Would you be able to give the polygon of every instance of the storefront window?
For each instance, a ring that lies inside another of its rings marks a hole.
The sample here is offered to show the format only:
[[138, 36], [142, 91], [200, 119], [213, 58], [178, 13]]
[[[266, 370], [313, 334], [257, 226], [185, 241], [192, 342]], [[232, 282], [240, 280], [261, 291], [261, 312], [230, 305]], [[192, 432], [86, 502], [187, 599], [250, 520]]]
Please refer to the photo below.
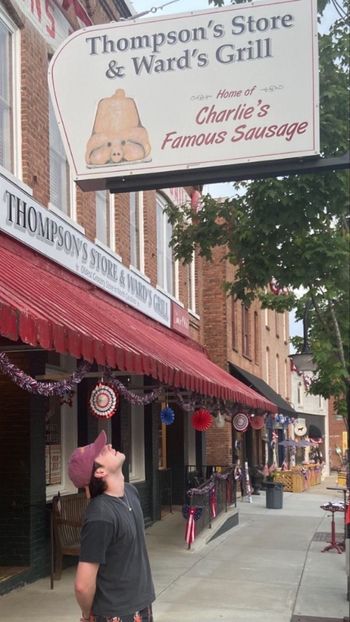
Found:
[[[45, 424], [45, 452], [46, 474], [46, 499], [50, 499], [59, 492], [63, 494], [70, 493], [76, 490], [68, 475], [68, 459], [72, 452], [77, 446], [77, 395], [75, 391], [72, 395], [66, 395], [62, 398], [58, 397], [49, 398]], [[54, 352], [49, 352], [44, 376], [37, 379], [48, 381], [60, 381], [70, 375], [76, 368], [76, 360], [68, 356], [60, 355]]]
[[[145, 481], [145, 458], [144, 435], [144, 407], [133, 404], [131, 404], [130, 417], [130, 436], [131, 440], [130, 444], [129, 463], [129, 473], [130, 481]], [[133, 386], [139, 394], [143, 393], [143, 376], [133, 376]]]
[[56, 397], [50, 398], [49, 409], [46, 415], [45, 438], [45, 451], [46, 473], [46, 485], [49, 486], [62, 484], [62, 461], [61, 416], [61, 407], [60, 400], [57, 396]]
[[8, 24], [3, 21], [0, 12], [0, 57], [1, 61], [0, 82], [0, 165], [14, 173], [14, 143], [13, 132], [14, 128], [13, 91], [13, 32]]
[[[158, 469], [164, 469], [167, 467], [166, 444], [166, 425], [159, 421], [158, 440]], [[162, 406], [162, 408], [166, 406]]]
[[145, 480], [145, 463], [144, 440], [144, 406], [131, 405], [131, 440], [130, 463], [130, 472], [129, 470], [130, 481], [141, 481]]

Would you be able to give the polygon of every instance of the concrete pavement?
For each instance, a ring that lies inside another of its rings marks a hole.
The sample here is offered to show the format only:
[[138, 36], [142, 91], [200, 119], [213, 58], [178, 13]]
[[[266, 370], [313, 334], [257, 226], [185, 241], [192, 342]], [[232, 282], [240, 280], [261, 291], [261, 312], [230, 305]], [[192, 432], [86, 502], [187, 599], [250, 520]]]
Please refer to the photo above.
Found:
[[[192, 551], [186, 551], [184, 540], [184, 520], [179, 512], [168, 516], [147, 530], [147, 540], [157, 595], [154, 606], [155, 622], [291, 622], [304, 621], [303, 616], [315, 616], [315, 622], [330, 619], [341, 622], [349, 615], [349, 603], [346, 598], [346, 556], [333, 551], [321, 553], [330, 530], [330, 516], [319, 507], [327, 500], [342, 500], [342, 493], [326, 490], [326, 486], [335, 484], [335, 478], [329, 478], [323, 484], [303, 493], [284, 493], [284, 509], [272, 510], [265, 508], [265, 493], [253, 497], [253, 503], [238, 501], [239, 525], [207, 543], [208, 537], [214, 533], [215, 525], [196, 540]], [[79, 619], [79, 611], [73, 596], [74, 568], [64, 571], [61, 581], [56, 582], [53, 592], [49, 588], [49, 578], [43, 579], [0, 598], [0, 620], [8, 622], [45, 622], [49, 619], [59, 622], [72, 622]], [[343, 513], [336, 515], [336, 533], [343, 534]]]

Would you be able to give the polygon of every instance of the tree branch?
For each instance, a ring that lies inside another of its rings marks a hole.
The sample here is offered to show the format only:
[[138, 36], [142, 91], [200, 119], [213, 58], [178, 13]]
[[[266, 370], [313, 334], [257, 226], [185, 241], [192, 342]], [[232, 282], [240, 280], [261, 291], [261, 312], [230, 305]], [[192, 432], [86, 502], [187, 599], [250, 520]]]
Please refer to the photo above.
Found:
[[315, 311], [320, 323], [326, 332], [330, 335], [333, 333], [329, 330], [329, 327], [325, 321], [324, 320], [320, 312], [318, 304], [312, 289], [310, 285], [309, 286], [309, 292]]
[[[335, 313], [333, 303], [330, 301], [328, 301], [328, 304], [332, 320], [334, 325], [336, 340], [338, 345], [338, 349], [340, 360], [344, 368], [344, 370], [348, 371], [347, 368], [344, 352], [339, 325]], [[345, 378], [345, 382], [350, 386], [350, 378], [349, 373]]]

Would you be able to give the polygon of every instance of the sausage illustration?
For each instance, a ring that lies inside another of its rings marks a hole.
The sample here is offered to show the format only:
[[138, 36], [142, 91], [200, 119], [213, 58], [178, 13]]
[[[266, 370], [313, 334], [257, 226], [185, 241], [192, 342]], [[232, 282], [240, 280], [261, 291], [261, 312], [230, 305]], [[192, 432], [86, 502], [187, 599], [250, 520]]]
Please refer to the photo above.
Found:
[[88, 165], [104, 165], [142, 160], [150, 155], [151, 147], [147, 131], [142, 125], [140, 119], [135, 101], [131, 98], [126, 97], [124, 89], [117, 89], [113, 96], [103, 99], [99, 102], [94, 123], [92, 134], [87, 143], [85, 158]]

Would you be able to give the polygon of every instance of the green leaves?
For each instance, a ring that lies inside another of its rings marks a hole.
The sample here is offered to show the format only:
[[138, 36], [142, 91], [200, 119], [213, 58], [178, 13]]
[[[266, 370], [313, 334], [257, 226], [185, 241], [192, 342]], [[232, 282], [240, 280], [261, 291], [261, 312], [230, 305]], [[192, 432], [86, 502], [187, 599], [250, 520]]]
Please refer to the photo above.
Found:
[[[318, 375], [310, 390], [328, 397], [334, 395], [341, 410], [349, 381], [349, 339], [348, 330], [349, 308], [349, 171], [307, 175], [295, 175], [282, 178], [273, 178], [233, 184], [235, 196], [219, 202], [208, 195], [203, 198], [201, 211], [194, 215], [188, 206], [181, 211], [169, 205], [168, 214], [174, 228], [172, 243], [176, 257], [190, 261], [194, 248], [209, 261], [216, 246], [225, 248], [224, 258], [236, 266], [234, 282], [223, 284], [227, 292], [248, 304], [257, 296], [263, 306], [282, 311], [295, 307], [301, 319], [305, 306], [305, 298], [298, 299], [294, 292], [302, 287], [313, 303], [310, 322], [310, 344], [319, 368]], [[320, 104], [321, 150], [324, 157], [342, 154], [349, 149], [349, 124], [348, 113], [349, 91], [349, 25], [339, 18], [328, 33], [319, 37], [320, 63]], [[285, 292], [280, 295], [273, 294], [265, 287], [274, 279]], [[321, 13], [327, 4], [326, 0], [320, 0], [318, 6]], [[221, 0], [209, 0], [210, 5], [222, 6]], [[349, 11], [349, 0], [343, 4]]]

